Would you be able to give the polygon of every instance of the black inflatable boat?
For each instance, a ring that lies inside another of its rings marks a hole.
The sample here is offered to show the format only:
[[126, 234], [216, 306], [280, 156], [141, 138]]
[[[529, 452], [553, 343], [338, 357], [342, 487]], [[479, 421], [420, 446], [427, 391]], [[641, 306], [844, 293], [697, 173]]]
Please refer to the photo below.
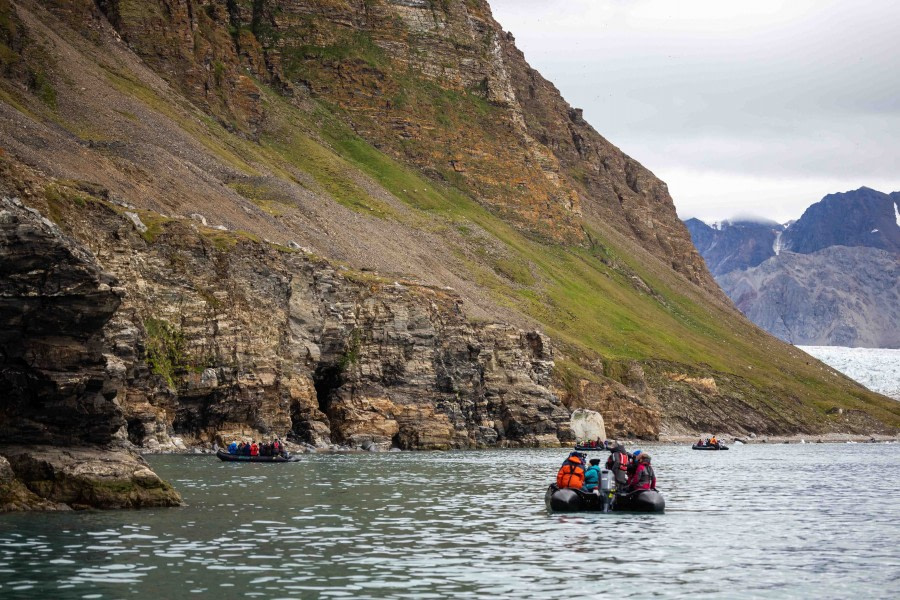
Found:
[[217, 451], [216, 455], [220, 460], [228, 462], [252, 462], [275, 463], [295, 462], [299, 459], [289, 454], [286, 456], [251, 456], [231, 454], [221, 449]]
[[665, 510], [665, 501], [662, 495], [654, 490], [640, 490], [628, 493], [603, 494], [568, 488], [559, 489], [555, 483], [549, 486], [544, 498], [548, 509], [555, 512], [575, 512], [586, 511], [603, 512], [618, 511], [659, 513]]
[[580, 445], [576, 444], [573, 450], [586, 452], [589, 451], [607, 451], [607, 448], [602, 444], [593, 446], [589, 445]]
[[693, 444], [692, 447], [693, 450], [708, 450], [712, 451], [721, 450], [728, 450], [729, 448], [723, 444], [713, 445], [709, 445], [705, 444], [701, 445], [697, 444]]

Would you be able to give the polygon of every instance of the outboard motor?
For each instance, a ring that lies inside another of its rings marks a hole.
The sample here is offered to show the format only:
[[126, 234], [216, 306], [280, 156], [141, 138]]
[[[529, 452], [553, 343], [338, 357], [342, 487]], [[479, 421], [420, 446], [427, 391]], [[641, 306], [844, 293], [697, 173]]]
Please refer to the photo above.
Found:
[[614, 474], [610, 470], [602, 469], [600, 475], [599, 493], [603, 504], [603, 512], [609, 512], [615, 495], [616, 485]]

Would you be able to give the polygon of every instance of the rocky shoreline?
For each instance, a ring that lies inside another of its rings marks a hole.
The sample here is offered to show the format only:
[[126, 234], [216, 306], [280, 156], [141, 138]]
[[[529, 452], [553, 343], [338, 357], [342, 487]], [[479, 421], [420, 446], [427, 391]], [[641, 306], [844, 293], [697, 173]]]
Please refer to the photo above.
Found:
[[[736, 441], [742, 444], [785, 444], [818, 443], [859, 443], [900, 442], [900, 435], [886, 435], [878, 433], [866, 434], [824, 433], [826, 434], [763, 435], [736, 436], [728, 435], [716, 436], [726, 443], [732, 443]], [[690, 444], [695, 442], [699, 439], [705, 439], [711, 435], [709, 433], [692, 435], [675, 435], [669, 436], [661, 435], [657, 443], [664, 444]], [[631, 444], [641, 443], [636, 441]]]

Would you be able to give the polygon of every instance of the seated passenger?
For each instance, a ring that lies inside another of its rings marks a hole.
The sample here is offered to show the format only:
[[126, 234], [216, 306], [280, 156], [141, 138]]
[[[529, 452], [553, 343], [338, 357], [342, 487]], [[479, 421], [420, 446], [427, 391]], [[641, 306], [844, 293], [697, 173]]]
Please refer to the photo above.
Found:
[[628, 491], [645, 490], [655, 490], [656, 482], [655, 474], [651, 465], [651, 456], [646, 453], [642, 453], [639, 458], [634, 472], [628, 480]]
[[237, 442], [232, 441], [228, 446], [227, 451], [227, 452], [232, 455], [236, 454], [237, 452]]
[[563, 463], [558, 472], [556, 481], [557, 487], [561, 489], [568, 488], [579, 489], [583, 487], [585, 474], [583, 456], [576, 452], [572, 452]]
[[599, 458], [594, 458], [590, 460], [590, 465], [585, 472], [583, 488], [586, 491], [592, 491], [598, 487], [600, 483], [600, 472], [601, 470]]

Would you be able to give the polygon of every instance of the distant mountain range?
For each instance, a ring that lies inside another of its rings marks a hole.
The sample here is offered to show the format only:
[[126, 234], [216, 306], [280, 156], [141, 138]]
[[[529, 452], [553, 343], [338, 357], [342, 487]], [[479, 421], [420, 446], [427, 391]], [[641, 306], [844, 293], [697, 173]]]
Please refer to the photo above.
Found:
[[857, 190], [829, 195], [807, 209], [799, 220], [785, 224], [761, 220], [726, 221], [709, 225], [697, 219], [690, 219], [685, 222], [695, 244], [717, 281], [742, 312], [758, 325], [784, 340], [795, 344], [864, 347], [900, 347], [900, 192], [887, 194], [863, 187]]

